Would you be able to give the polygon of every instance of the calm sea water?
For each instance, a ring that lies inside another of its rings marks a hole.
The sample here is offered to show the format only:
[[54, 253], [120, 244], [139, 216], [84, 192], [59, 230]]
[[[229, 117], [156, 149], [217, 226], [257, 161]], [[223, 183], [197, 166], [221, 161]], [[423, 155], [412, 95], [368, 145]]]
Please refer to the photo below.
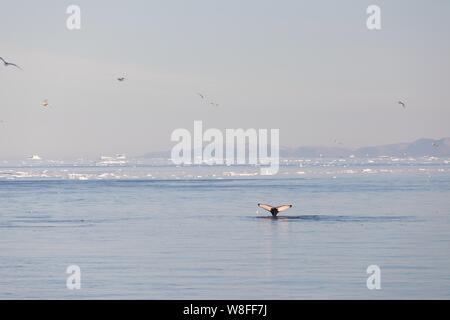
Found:
[[[0, 168], [0, 298], [59, 298], [192, 299], [291, 299], [328, 298], [349, 299], [412, 298], [450, 298], [450, 163], [446, 160], [413, 160], [402, 162], [390, 159], [381, 161], [303, 161], [286, 164], [277, 176], [261, 177], [255, 167], [183, 167], [131, 164], [115, 167], [72, 164], [3, 164]], [[291, 203], [295, 206], [275, 220], [256, 206], [260, 202], [275, 204]], [[66, 267], [74, 264], [81, 268], [81, 290], [67, 290], [66, 285]], [[381, 267], [381, 290], [368, 290], [366, 269], [370, 264]]]

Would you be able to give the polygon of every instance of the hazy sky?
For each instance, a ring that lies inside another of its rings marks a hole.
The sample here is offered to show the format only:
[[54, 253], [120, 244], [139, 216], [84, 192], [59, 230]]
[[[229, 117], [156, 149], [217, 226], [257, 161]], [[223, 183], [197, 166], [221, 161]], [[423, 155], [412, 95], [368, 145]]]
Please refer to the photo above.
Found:
[[[335, 138], [350, 147], [409, 141], [422, 137], [438, 138], [450, 135], [450, 0], [424, 1], [318, 1], [256, 0], [64, 1], [56, 0], [26, 1], [2, 1], [0, 16], [0, 56], [22, 66], [24, 71], [0, 67], [0, 147], [0, 159], [17, 158], [38, 154], [47, 158], [108, 155], [122, 152], [132, 156], [171, 148], [170, 133], [177, 128], [192, 129], [194, 120], [203, 120], [205, 128], [279, 128], [281, 146], [332, 145]], [[366, 27], [366, 9], [371, 3], [381, 6], [382, 31], [369, 31]], [[71, 3], [81, 6], [81, 31], [71, 31], [66, 28], [66, 9]], [[222, 106], [215, 108], [201, 102], [196, 92], [205, 93]], [[48, 98], [52, 108], [42, 109], [41, 101]], [[400, 99], [408, 103], [405, 111], [395, 102]], [[123, 75], [128, 79], [121, 84], [115, 79]]]

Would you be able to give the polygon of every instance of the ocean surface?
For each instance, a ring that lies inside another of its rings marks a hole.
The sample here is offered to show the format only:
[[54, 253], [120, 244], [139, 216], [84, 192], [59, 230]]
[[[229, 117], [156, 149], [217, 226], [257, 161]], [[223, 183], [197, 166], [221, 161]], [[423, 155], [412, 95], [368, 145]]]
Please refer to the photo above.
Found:
[[[86, 161], [25, 161], [0, 163], [0, 299], [248, 299], [377, 299], [450, 298], [450, 160], [429, 157], [397, 159], [384, 157], [372, 159], [303, 159], [284, 161], [276, 176], [261, 176], [259, 168], [250, 166], [194, 166], [176, 167], [163, 162], [131, 160], [121, 164], [104, 164]], [[81, 290], [69, 290], [66, 286], [68, 265], [78, 265], [81, 270]], [[368, 290], [366, 268], [375, 264], [381, 268], [381, 290]], [[295, 206], [275, 219], [256, 205], [261, 202], [276, 205], [290, 203]]]

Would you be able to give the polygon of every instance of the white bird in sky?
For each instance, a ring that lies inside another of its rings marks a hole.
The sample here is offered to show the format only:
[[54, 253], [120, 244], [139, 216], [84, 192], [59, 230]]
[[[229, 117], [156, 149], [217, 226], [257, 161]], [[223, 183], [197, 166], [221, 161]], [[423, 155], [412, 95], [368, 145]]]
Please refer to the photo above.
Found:
[[45, 107], [49, 107], [48, 99], [46, 99], [42, 102], [42, 106]]

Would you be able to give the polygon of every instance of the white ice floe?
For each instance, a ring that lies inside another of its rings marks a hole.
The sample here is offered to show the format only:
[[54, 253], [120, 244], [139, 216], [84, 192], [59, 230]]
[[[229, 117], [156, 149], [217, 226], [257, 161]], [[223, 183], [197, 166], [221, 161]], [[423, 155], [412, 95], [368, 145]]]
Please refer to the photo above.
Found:
[[259, 174], [257, 173], [248, 173], [246, 172], [242, 173], [234, 172], [230, 171], [232, 172], [223, 172], [223, 175], [226, 176], [234, 176], [232, 177], [239, 176], [256, 176]]
[[113, 165], [124, 165], [128, 163], [128, 160], [127, 160], [125, 155], [123, 154], [118, 154], [112, 157], [110, 156], [101, 156], [99, 161], [96, 162], [96, 165], [104, 166]]

